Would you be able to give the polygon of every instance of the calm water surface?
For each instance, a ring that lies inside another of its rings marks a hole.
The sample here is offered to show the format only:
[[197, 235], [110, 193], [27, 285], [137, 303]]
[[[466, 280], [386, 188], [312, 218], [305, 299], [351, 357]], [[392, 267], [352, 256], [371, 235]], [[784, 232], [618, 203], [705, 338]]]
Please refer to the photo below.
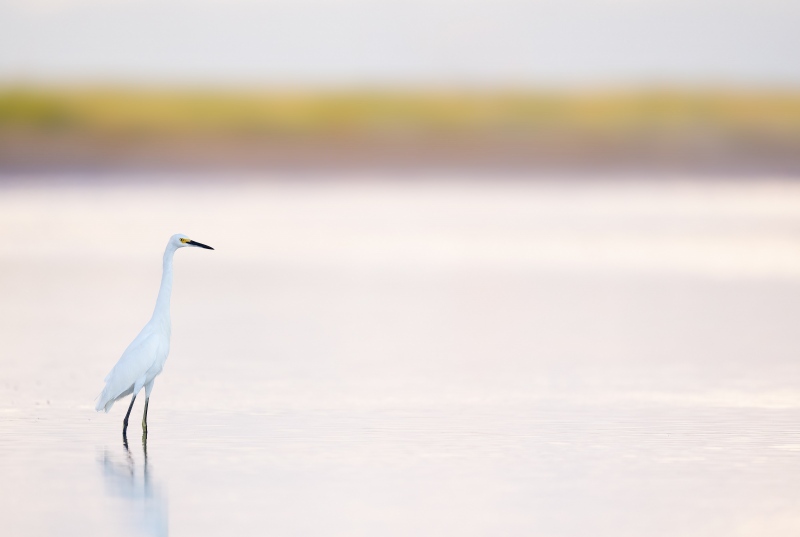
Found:
[[[583, 181], [403, 181], [399, 177], [299, 182], [221, 177], [198, 183], [131, 176], [107, 185], [68, 178], [5, 179], [0, 188], [0, 513], [4, 535], [296, 535], [789, 536], [800, 532], [800, 182], [770, 180], [636, 182], [596, 178]], [[134, 410], [126, 449], [120, 435], [126, 401], [102, 415], [92, 409], [103, 378], [152, 312], [160, 276], [160, 258], [168, 236], [179, 231], [217, 250], [185, 250], [176, 254], [172, 353], [151, 397], [148, 444], [140, 442], [141, 401]]]

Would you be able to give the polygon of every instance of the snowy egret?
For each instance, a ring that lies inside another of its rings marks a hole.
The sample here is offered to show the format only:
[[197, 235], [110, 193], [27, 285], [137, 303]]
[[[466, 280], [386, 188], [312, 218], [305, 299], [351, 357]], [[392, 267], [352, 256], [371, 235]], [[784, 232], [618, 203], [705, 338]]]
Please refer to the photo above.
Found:
[[155, 378], [161, 373], [169, 352], [171, 327], [170, 312], [170, 301], [173, 279], [173, 256], [178, 249], [184, 247], [197, 247], [213, 250], [210, 246], [193, 241], [183, 234], [176, 234], [170, 238], [163, 256], [163, 273], [154, 311], [150, 320], [124, 352], [104, 381], [106, 385], [97, 400], [96, 410], [108, 412], [116, 401], [132, 393], [131, 401], [123, 422], [123, 437], [125, 437], [130, 414], [138, 393], [144, 387], [146, 396], [142, 422], [143, 436], [147, 436], [147, 417], [148, 405]]

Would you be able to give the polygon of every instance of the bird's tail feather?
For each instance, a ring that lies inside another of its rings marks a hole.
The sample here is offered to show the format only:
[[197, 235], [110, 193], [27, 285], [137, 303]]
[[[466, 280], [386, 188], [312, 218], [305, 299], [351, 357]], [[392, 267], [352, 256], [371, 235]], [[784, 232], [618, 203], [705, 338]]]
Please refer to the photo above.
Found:
[[110, 410], [114, 403], [114, 401], [112, 398], [109, 402], [104, 396], [104, 393], [102, 393], [98, 396], [96, 405], [95, 409], [98, 413], [103, 409], [106, 413]]
[[97, 403], [95, 408], [97, 412], [103, 410], [107, 413], [113, 406], [116, 401], [132, 393], [133, 391], [133, 386], [131, 386], [126, 389], [121, 389], [117, 386], [112, 385], [107, 383], [103, 390], [97, 399]]
[[117, 398], [108, 393], [109, 391], [109, 387], [110, 386], [106, 385], [101, 393], [98, 395], [95, 409], [98, 413], [102, 410], [108, 413], [112, 407]]
[[115, 400], [111, 400], [107, 402], [101, 401], [99, 401], [96, 406], [96, 411], [99, 412], [102, 410], [106, 413], [110, 412], [109, 411], [113, 406], [115, 402]]

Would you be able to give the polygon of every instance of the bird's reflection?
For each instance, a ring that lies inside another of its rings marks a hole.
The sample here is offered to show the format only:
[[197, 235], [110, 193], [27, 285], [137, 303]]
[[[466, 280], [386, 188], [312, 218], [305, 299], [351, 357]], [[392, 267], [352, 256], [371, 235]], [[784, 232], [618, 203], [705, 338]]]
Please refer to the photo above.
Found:
[[123, 450], [121, 456], [115, 456], [111, 450], [106, 449], [101, 462], [107, 495], [121, 499], [123, 513], [120, 518], [126, 532], [133, 535], [168, 536], [168, 516], [167, 499], [161, 487], [153, 478], [149, 467], [146, 436], [142, 440], [142, 461], [138, 462], [129, 448], [127, 438], [123, 436]]

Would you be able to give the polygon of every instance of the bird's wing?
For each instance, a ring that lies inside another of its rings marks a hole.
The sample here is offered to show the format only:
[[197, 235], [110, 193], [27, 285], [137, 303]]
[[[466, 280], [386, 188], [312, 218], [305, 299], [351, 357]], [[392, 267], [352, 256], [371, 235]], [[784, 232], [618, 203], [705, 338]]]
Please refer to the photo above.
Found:
[[135, 382], [143, 376], [156, 360], [161, 343], [161, 339], [156, 332], [143, 330], [126, 349], [119, 360], [105, 379], [106, 384], [98, 400], [97, 409], [103, 408], [107, 403], [116, 399], [132, 387]]

